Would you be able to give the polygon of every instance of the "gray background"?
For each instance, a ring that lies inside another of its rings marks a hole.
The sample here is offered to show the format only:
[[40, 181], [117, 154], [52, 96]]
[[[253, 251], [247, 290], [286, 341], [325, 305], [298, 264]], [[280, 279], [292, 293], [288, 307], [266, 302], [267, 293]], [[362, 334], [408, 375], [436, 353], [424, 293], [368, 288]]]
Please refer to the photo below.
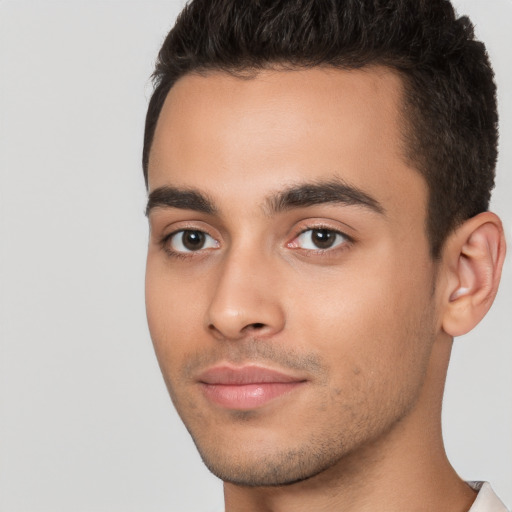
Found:
[[[145, 321], [143, 283], [147, 227], [143, 214], [145, 195], [140, 163], [143, 120], [150, 91], [149, 77], [158, 48], [184, 2], [140, 0], [134, 1], [12, 1], [0, 1], [0, 511], [6, 512], [146, 511], [207, 512], [222, 509], [221, 483], [207, 472], [170, 404], [152, 350]], [[491, 313], [473, 333], [456, 341], [448, 382], [443, 419], [448, 454], [464, 479], [489, 479], [506, 504], [512, 506], [512, 264], [508, 257], [498, 299]], [[470, 14], [493, 59], [500, 91], [501, 151], [493, 209], [504, 218], [509, 243], [512, 239], [512, 92], [512, 0], [456, 0], [459, 12]]]

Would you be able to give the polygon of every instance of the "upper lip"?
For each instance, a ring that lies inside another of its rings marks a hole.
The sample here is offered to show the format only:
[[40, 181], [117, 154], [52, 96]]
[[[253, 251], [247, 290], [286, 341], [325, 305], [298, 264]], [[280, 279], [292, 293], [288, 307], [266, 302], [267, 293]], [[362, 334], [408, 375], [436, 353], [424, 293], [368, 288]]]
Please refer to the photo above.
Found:
[[210, 368], [201, 373], [198, 378], [199, 382], [212, 385], [240, 385], [266, 383], [280, 383], [301, 382], [307, 379], [286, 374], [276, 370], [254, 365], [248, 365], [241, 367], [235, 367], [228, 365], [218, 365]]

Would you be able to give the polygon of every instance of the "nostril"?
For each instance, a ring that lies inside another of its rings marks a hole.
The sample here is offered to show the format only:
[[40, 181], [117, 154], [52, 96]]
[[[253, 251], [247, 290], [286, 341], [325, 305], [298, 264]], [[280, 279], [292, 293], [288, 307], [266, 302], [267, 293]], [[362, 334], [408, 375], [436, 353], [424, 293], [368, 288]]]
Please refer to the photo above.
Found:
[[261, 323], [254, 323], [252, 324], [251, 324], [247, 327], [257, 330], [259, 330], [265, 327], [265, 324]]

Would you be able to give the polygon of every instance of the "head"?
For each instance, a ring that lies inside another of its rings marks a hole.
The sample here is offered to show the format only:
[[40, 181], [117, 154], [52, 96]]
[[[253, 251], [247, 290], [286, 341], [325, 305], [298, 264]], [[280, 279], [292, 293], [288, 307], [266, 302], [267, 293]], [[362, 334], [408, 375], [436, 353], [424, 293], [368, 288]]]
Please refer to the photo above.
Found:
[[152, 339], [171, 397], [209, 468], [226, 481], [255, 486], [285, 485], [334, 470], [352, 471], [355, 464], [375, 460], [375, 450], [407, 456], [405, 445], [424, 446], [426, 458], [439, 434], [440, 407], [452, 336], [469, 329], [485, 314], [495, 294], [504, 252], [501, 225], [487, 210], [496, 156], [496, 104], [492, 74], [483, 45], [474, 40], [468, 19], [456, 19], [450, 4], [444, 1], [256, 1], [193, 1], [185, 8], [161, 49], [155, 75], [156, 87], [148, 109], [143, 161], [149, 191], [148, 214], [151, 226], [147, 273], [147, 310]]
[[320, 66], [346, 70], [382, 65], [394, 70], [401, 78], [404, 88], [401, 108], [403, 117], [402, 136], [405, 154], [414, 168], [423, 175], [429, 190], [428, 214], [426, 221], [432, 256], [438, 257], [446, 236], [463, 221], [487, 209], [494, 182], [498, 135], [495, 84], [484, 44], [474, 39], [473, 26], [467, 17], [457, 18], [449, 0], [394, 0], [390, 1], [350, 0], [327, 2], [299, 1], [268, 1], [242, 2], [214, 0], [191, 2], [182, 12], [161, 48], [154, 74], [155, 89], [148, 108], [144, 138], [143, 167], [147, 184], [149, 155], [159, 115], [168, 93], [178, 79], [188, 74], [217, 70], [248, 78], [259, 70], [277, 68], [301, 69]]

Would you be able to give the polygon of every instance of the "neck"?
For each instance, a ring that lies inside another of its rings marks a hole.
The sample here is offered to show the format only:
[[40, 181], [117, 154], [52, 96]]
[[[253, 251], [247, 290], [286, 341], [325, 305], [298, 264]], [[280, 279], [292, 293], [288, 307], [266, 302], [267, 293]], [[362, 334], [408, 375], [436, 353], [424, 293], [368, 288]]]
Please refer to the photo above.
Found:
[[447, 361], [445, 365], [430, 365], [421, 394], [412, 410], [389, 430], [345, 457], [332, 467], [320, 474], [298, 483], [280, 487], [243, 487], [228, 483], [224, 485], [226, 512], [276, 512], [329, 511], [336, 510], [342, 512], [395, 512], [399, 510], [408, 510], [416, 512], [430, 512], [434, 510], [449, 510], [453, 512], [468, 512], [476, 495], [458, 476], [448, 461], [443, 444], [441, 428], [441, 406], [444, 384], [451, 345], [450, 340], [438, 340], [433, 350], [433, 361]]

